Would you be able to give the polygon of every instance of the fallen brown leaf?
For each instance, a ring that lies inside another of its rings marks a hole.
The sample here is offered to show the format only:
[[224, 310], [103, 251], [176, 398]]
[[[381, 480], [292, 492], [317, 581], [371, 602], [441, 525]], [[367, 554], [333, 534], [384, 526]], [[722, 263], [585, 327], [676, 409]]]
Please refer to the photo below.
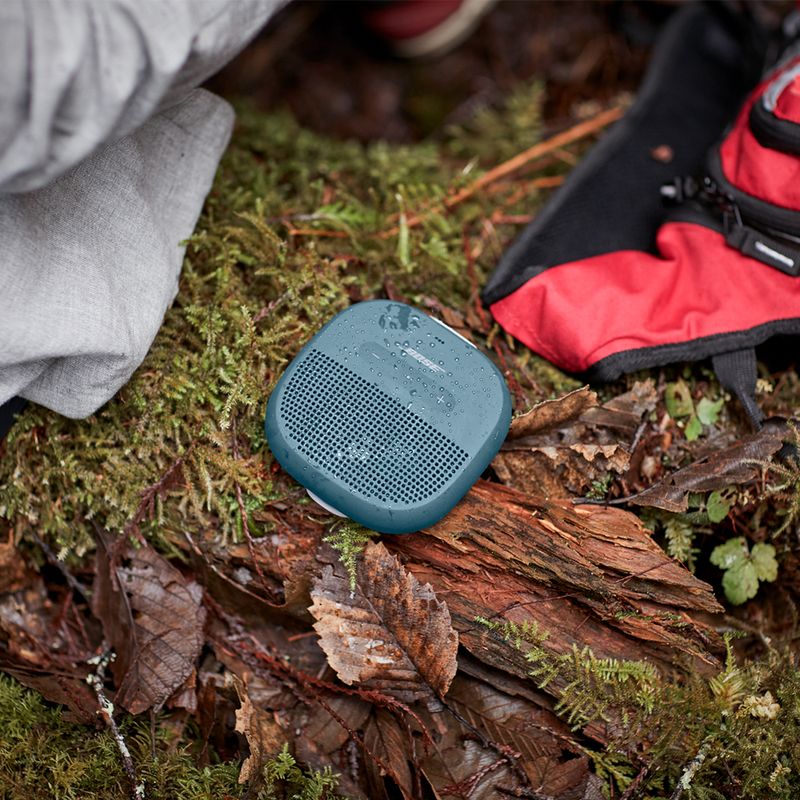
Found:
[[630, 461], [630, 454], [620, 445], [573, 444], [564, 446], [535, 446], [522, 450], [508, 450], [500, 452], [495, 458], [493, 465], [500, 480], [525, 492], [550, 497], [584, 496], [591, 487], [593, 481], [603, 478], [610, 473], [621, 475], [627, 471]]
[[92, 602], [94, 614], [101, 620], [105, 636], [118, 655], [112, 667], [118, 686], [116, 701], [132, 713], [139, 713], [151, 707], [160, 708], [191, 674], [203, 643], [203, 628], [206, 612], [201, 604], [202, 590], [198, 584], [187, 579], [151, 548], [125, 546], [116, 560], [110, 555], [111, 541], [104, 537], [99, 542]]
[[508, 434], [510, 440], [541, 433], [561, 427], [570, 422], [579, 418], [582, 414], [598, 405], [596, 393], [590, 390], [587, 385], [556, 399], [544, 401], [536, 405], [527, 412], [513, 419]]
[[584, 496], [592, 489], [593, 483], [612, 475], [623, 476], [629, 469], [632, 446], [644, 415], [655, 408], [657, 395], [652, 381], [636, 382], [631, 390], [599, 406], [595, 394], [585, 387], [556, 400], [546, 401], [514, 421], [507, 441], [493, 461], [495, 472], [502, 482], [530, 494], [558, 497]]
[[[370, 717], [364, 731], [364, 744], [368, 751], [376, 756], [387, 768], [386, 773], [372, 760], [365, 758], [371, 799], [395, 797], [399, 793], [406, 800], [415, 800], [413, 765], [413, 754], [409, 752], [409, 737], [396, 718], [386, 710], [377, 708]], [[395, 787], [394, 792], [387, 792], [385, 783], [388, 779]]]
[[688, 497], [690, 493], [711, 491], [752, 481], [759, 475], [762, 469], [758, 462], [766, 462], [782, 447], [787, 433], [785, 423], [769, 422], [759, 432], [747, 436], [728, 447], [714, 452], [671, 474], [652, 486], [629, 499], [632, 504], [655, 507], [672, 512], [682, 512], [688, 509]]
[[60, 618], [60, 610], [51, 603], [44, 583], [38, 574], [30, 572], [31, 582], [18, 591], [0, 596], [0, 670], [12, 675], [22, 684], [39, 692], [50, 701], [66, 706], [77, 721], [87, 724], [95, 720], [98, 708], [96, 698], [85, 682], [89, 669], [84, 661], [93, 654], [91, 648], [76, 640]]
[[293, 730], [302, 732], [295, 738], [296, 758], [320, 771], [329, 765], [339, 776], [338, 789], [341, 794], [354, 798], [365, 797], [360, 786], [360, 750], [351, 737], [350, 732], [356, 732], [363, 728], [370, 714], [371, 705], [354, 697], [326, 697], [325, 702], [326, 708], [317, 703], [310, 707], [299, 707], [293, 717]]
[[282, 746], [286, 738], [273, 715], [255, 706], [249, 697], [245, 683], [233, 674], [232, 679], [241, 706], [235, 711], [235, 730], [244, 736], [251, 752], [242, 764], [238, 780], [242, 784], [258, 778], [261, 774], [265, 761], [276, 754]]
[[322, 574], [313, 582], [311, 614], [316, 620], [314, 627], [331, 666], [343, 682], [380, 690], [405, 702], [424, 699], [430, 702], [446, 693], [455, 674], [458, 637], [452, 627], [448, 607], [438, 600], [429, 585], [421, 585], [379, 541], [367, 544], [358, 572], [356, 591], [351, 594], [347, 574], [337, 559], [323, 567]]
[[544, 794], [554, 794], [547, 784], [548, 773], [560, 763], [563, 746], [548, 728], [539, 724], [540, 710], [536, 705], [522, 698], [510, 696], [483, 682], [467, 676], [457, 675], [446, 700], [463, 718], [495, 744], [509, 747], [519, 755], [519, 764], [526, 774], [531, 785]]

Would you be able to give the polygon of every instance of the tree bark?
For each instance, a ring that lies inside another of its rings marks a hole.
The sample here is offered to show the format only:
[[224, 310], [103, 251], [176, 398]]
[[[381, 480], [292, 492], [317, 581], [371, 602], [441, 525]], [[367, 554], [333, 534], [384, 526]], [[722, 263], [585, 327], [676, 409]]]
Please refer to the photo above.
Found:
[[[706, 673], [719, 668], [720, 639], [708, 621], [721, 610], [709, 586], [663, 552], [635, 515], [620, 509], [592, 506], [576, 506], [569, 500], [544, 500], [494, 483], [480, 481], [445, 519], [426, 531], [409, 535], [381, 537], [385, 545], [421, 583], [430, 583], [439, 599], [447, 603], [462, 648], [488, 667], [525, 679], [529, 669], [523, 653], [475, 619], [481, 617], [496, 621], [535, 622], [550, 635], [543, 645], [557, 654], [569, 651], [574, 645], [590, 647], [596, 656], [649, 661], [665, 673], [690, 670]], [[273, 532], [255, 541], [255, 550], [267, 587], [248, 569], [249, 551], [245, 544], [210, 551], [211, 542], [191, 542], [208, 590], [218, 602], [246, 619], [264, 615], [265, 608], [300, 628], [310, 621], [308, 585], [324, 566], [338, 557], [321, 539], [326, 530], [324, 514], [313, 506], [279, 503], [261, 515], [261, 523], [272, 523]]]

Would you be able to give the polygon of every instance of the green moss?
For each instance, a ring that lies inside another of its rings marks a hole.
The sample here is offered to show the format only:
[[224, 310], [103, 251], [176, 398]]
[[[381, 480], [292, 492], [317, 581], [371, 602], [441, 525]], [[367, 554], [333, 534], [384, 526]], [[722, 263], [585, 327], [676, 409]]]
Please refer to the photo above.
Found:
[[[605, 750], [594, 746], [585, 749], [605, 783], [609, 796], [618, 796], [640, 775], [637, 798], [669, 798], [680, 780], [686, 782], [686, 797], [720, 800], [730, 797], [746, 797], [752, 800], [792, 800], [800, 794], [800, 673], [791, 654], [771, 649], [760, 662], [737, 663], [729, 642], [726, 665], [718, 674], [705, 678], [697, 674], [680, 681], [663, 676], [649, 663], [598, 658], [587, 648], [576, 648], [558, 656], [546, 648], [547, 635], [537, 627], [478, 620], [526, 653], [531, 675], [541, 689], [549, 687], [559, 698], [555, 710], [577, 730], [589, 724], [603, 726], [609, 741]], [[701, 754], [701, 763], [691, 775], [686, 767]]]
[[[239, 538], [242, 524], [235, 484], [241, 488], [248, 515], [286, 489], [273, 484], [261, 425], [267, 396], [286, 363], [323, 323], [355, 299], [383, 296], [387, 280], [413, 303], [425, 304], [426, 297], [465, 310], [496, 259], [497, 249], [516, 233], [519, 227], [497, 224], [469, 274], [464, 253], [463, 231], [480, 238], [483, 220], [510, 192], [477, 196], [445, 213], [436, 203], [476, 177], [473, 155], [497, 164], [511, 141], [514, 148], [537, 136], [538, 89], [517, 91], [508, 114], [485, 114], [473, 128], [454, 131], [443, 142], [406, 146], [330, 141], [302, 129], [286, 114], [264, 115], [242, 108], [236, 131], [187, 252], [179, 293], [144, 363], [120, 394], [86, 421], [71, 421], [38, 407], [29, 407], [9, 435], [0, 462], [0, 516], [16, 527], [35, 526], [65, 558], [79, 558], [93, 548], [93, 523], [118, 531], [135, 526], [164, 541], [180, 529], [216, 529], [222, 537]], [[502, 210], [509, 215], [534, 211], [540, 197], [521, 197]], [[423, 224], [408, 225], [410, 217], [424, 210]], [[253, 535], [265, 532], [248, 519]], [[292, 235], [299, 228], [312, 234]]]
[[[66, 720], [60, 708], [47, 705], [37, 693], [27, 689], [11, 678], [0, 674], [0, 800], [116, 800], [130, 796], [130, 785], [124, 773], [117, 745], [107, 730], [92, 731]], [[147, 800], [214, 800], [243, 797], [246, 789], [238, 783], [240, 765], [237, 761], [198, 766], [190, 742], [165, 724], [156, 727], [155, 759], [152, 755], [149, 719], [125, 716], [119, 724], [140, 778], [144, 781]], [[336, 777], [328, 769], [323, 772], [300, 768], [285, 746], [283, 751], [265, 765], [263, 786], [249, 794], [252, 800], [336, 800]]]
[[[107, 730], [93, 731], [65, 720], [60, 708], [47, 705], [38, 694], [25, 688], [7, 676], [0, 674], [0, 798], [7, 800], [93, 800], [127, 797], [130, 793], [130, 786], [124, 773], [117, 745]], [[156, 759], [151, 758], [149, 724], [146, 719], [126, 718], [120, 725], [141, 776], [145, 780], [148, 798], [214, 800], [229, 794], [236, 797], [241, 793], [237, 783], [239, 767], [234, 763], [197, 767], [186, 747], [165, 728], [158, 728]]]

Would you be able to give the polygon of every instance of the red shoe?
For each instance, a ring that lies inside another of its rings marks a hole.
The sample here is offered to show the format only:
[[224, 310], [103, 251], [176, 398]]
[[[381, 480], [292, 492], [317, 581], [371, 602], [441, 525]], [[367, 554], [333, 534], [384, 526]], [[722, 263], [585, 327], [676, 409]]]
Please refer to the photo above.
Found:
[[393, 0], [385, 3], [375, 3], [373, 8], [364, 15], [365, 22], [370, 29], [386, 41], [397, 55], [409, 58], [431, 57], [441, 55], [458, 45], [472, 33], [482, 17], [496, 0]]

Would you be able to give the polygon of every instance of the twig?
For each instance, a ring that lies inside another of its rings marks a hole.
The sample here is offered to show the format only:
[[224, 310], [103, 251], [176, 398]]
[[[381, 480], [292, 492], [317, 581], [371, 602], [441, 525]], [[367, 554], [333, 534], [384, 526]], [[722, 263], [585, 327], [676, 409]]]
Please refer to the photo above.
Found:
[[143, 545], [145, 542], [140, 530], [139, 525], [149, 511], [151, 518], [154, 512], [154, 505], [156, 497], [161, 495], [167, 488], [172, 477], [182, 466], [192, 447], [191, 443], [183, 455], [176, 459], [161, 477], [152, 484], [140, 492], [141, 500], [133, 516], [123, 529], [126, 535], [135, 535]]
[[98, 713], [102, 716], [114, 739], [121, 755], [124, 770], [130, 783], [130, 794], [131, 800], [145, 800], [145, 787], [144, 782], [138, 779], [129, 749], [122, 734], [113, 717], [114, 707], [106, 695], [103, 685], [106, 668], [114, 656], [111, 650], [106, 650], [104, 654], [97, 655], [86, 662], [95, 667], [95, 672], [88, 675], [86, 681], [94, 690], [98, 699], [99, 709]]
[[516, 171], [529, 162], [581, 139], [606, 127], [619, 119], [625, 111], [621, 106], [615, 106], [550, 138], [531, 147], [488, 171], [466, 187], [444, 201], [445, 207], [449, 209], [469, 198], [485, 186]]
[[689, 786], [693, 778], [704, 762], [707, 756], [713, 741], [713, 736], [708, 736], [703, 742], [694, 758], [689, 763], [685, 768], [669, 800], [680, 800], [684, 792]]
[[[406, 228], [416, 227], [436, 211], [449, 210], [471, 197], [487, 186], [515, 172], [532, 161], [553, 153], [568, 145], [599, 131], [620, 119], [624, 112], [624, 107], [615, 106], [548, 139], [533, 146], [491, 169], [471, 183], [420, 213], [408, 217], [405, 223]], [[289, 235], [294, 236], [310, 236], [328, 238], [346, 238], [350, 234], [339, 230], [324, 230], [309, 228], [304, 229], [289, 227]], [[375, 234], [378, 239], [391, 238], [399, 233], [400, 227], [396, 225]], [[559, 185], [562, 176], [543, 176], [541, 187]]]
[[90, 603], [90, 592], [82, 583], [77, 580], [60, 560], [45, 541], [40, 537], [36, 531], [32, 529], [28, 529], [28, 533], [33, 539], [43, 552], [49, 563], [54, 566], [59, 570], [69, 586], [73, 591], [80, 595], [85, 602]]
[[510, 747], [494, 741], [471, 723], [450, 705], [442, 700], [443, 707], [466, 729], [472, 732], [486, 749], [494, 750], [508, 765], [515, 774], [523, 786], [530, 786], [529, 778], [518, 762], [522, 755]]
[[633, 800], [648, 775], [650, 771], [651, 765], [645, 764], [631, 783], [620, 797], [620, 800]]

